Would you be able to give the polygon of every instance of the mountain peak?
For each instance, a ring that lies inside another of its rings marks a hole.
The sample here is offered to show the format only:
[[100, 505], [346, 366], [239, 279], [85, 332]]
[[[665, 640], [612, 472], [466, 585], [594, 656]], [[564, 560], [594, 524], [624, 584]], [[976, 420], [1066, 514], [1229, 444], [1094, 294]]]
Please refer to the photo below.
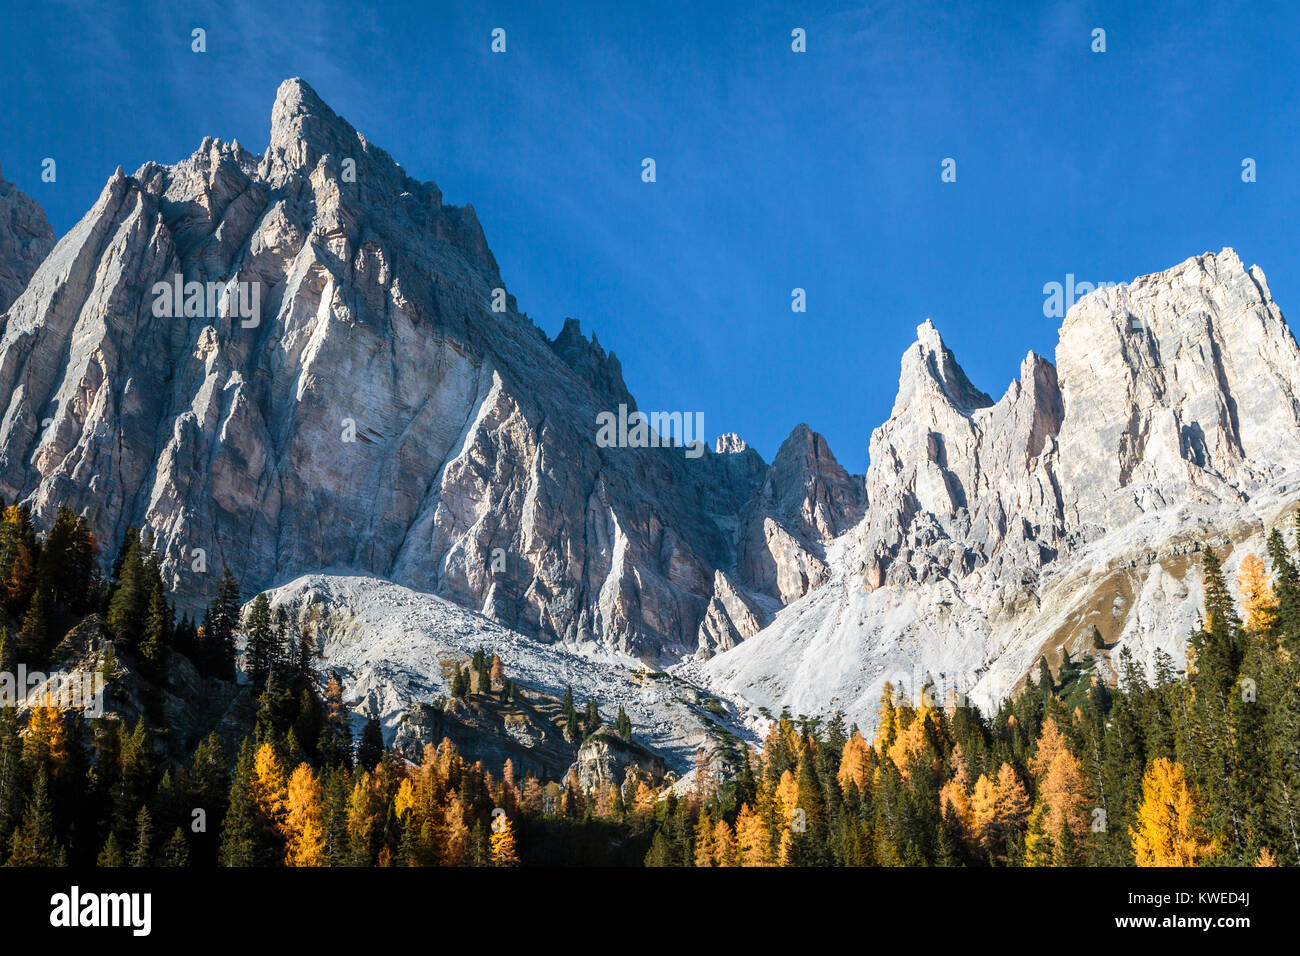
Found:
[[[279, 85], [271, 114], [270, 141], [265, 160], [265, 174], [275, 183], [295, 173], [311, 171], [325, 155], [333, 156], [336, 162], [349, 157], [361, 165], [363, 155], [381, 152], [370, 146], [354, 127], [332, 110], [308, 83], [299, 78], [290, 78]], [[385, 153], [384, 157], [395, 170], [397, 165]]]
[[928, 318], [917, 328], [917, 340], [903, 356], [898, 398], [894, 410], [911, 403], [907, 400], [920, 388], [939, 391], [955, 408], [967, 411], [992, 405], [993, 401], [989, 395], [975, 388], [944, 342], [932, 320]]
[[600, 344], [594, 332], [589, 340], [582, 332], [579, 319], [566, 317], [562, 329], [550, 343], [552, 350], [565, 362], [601, 393], [634, 408], [635, 404], [623, 380], [620, 362], [612, 352], [607, 353]]
[[285, 80], [278, 86], [274, 109], [283, 112], [332, 112], [311, 86], [300, 77], [292, 77]]
[[917, 342], [929, 350], [940, 350], [944, 349], [942, 338], [931, 318], [927, 317], [916, 329]]

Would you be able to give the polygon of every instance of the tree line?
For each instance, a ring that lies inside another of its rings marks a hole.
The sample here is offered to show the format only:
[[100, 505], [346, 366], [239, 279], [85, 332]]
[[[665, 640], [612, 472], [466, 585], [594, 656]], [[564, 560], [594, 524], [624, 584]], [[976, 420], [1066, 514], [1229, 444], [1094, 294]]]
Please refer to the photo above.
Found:
[[[1112, 656], [1095, 628], [1089, 635], [1093, 653], [1076, 660], [1064, 652], [1054, 674], [1045, 657], [1018, 693], [987, 715], [965, 701], [938, 701], [933, 687], [884, 689], [876, 729], [866, 734], [837, 716], [824, 720], [781, 714], [760, 748], [740, 748], [736, 776], [718, 781], [702, 759], [690, 786], [660, 784], [632, 767], [621, 784], [608, 779], [585, 789], [574, 770], [555, 781], [466, 760], [447, 739], [411, 760], [386, 747], [378, 720], [366, 720], [359, 736], [337, 675], [317, 675], [312, 630], [258, 594], [242, 615], [238, 579], [227, 569], [199, 620], [175, 616], [151, 535], [130, 528], [105, 575], [85, 519], [61, 509], [46, 536], [36, 535], [26, 510], [13, 505], [0, 523], [0, 668], [43, 665], [67, 630], [97, 614], [112, 638], [104, 668], [111, 680], [134, 667], [149, 695], [135, 723], [42, 705], [0, 708], [0, 860], [10, 865], [265, 866], [505, 865], [552, 862], [560, 852], [585, 861], [701, 866], [843, 865], [847, 866], [1298, 865], [1300, 856], [1300, 556], [1278, 529], [1268, 536], [1266, 560], [1247, 554], [1231, 585], [1215, 550], [1203, 552], [1204, 608], [1188, 640], [1184, 672], [1163, 652], [1145, 669], [1125, 650]], [[231, 700], [223, 729], [183, 743], [184, 760], [171, 757], [179, 728], [162, 705], [169, 678], [188, 660], [213, 694]], [[452, 694], [512, 700], [515, 688], [500, 659], [481, 651], [457, 667]], [[579, 710], [569, 690], [560, 704], [556, 729], [576, 743], [605, 724], [594, 699]], [[620, 708], [614, 730], [630, 740], [631, 723]], [[239, 634], [246, 640], [241, 667], [236, 656]]]

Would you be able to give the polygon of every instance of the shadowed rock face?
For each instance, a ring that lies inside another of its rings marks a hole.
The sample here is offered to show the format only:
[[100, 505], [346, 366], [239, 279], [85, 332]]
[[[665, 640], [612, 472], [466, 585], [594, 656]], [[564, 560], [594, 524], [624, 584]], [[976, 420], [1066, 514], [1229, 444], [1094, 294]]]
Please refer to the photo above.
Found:
[[8, 309], [26, 286], [32, 275], [54, 246], [54, 233], [39, 205], [0, 176], [0, 314]]
[[[446, 205], [436, 185], [414, 181], [387, 155], [335, 114], [299, 79], [279, 87], [266, 154], [209, 139], [186, 161], [115, 173], [90, 211], [53, 249], [7, 316], [0, 341], [0, 495], [26, 501], [43, 523], [63, 504], [88, 514], [104, 550], [111, 554], [130, 524], [152, 527], [182, 608], [210, 597], [210, 578], [195, 571], [200, 552], [208, 575], [230, 565], [250, 592], [328, 567], [368, 572], [444, 596], [544, 640], [596, 643], [645, 657], [670, 659], [696, 649], [707, 616], [713, 645], [743, 638], [759, 626], [737, 558], [743, 514], [762, 514], [756, 491], [820, 535], [844, 523], [843, 473], [809, 487], [807, 516], [800, 516], [801, 470], [792, 467], [790, 490], [751, 450], [733, 446], [692, 459], [673, 448], [599, 448], [595, 442], [597, 413], [633, 403], [617, 361], [571, 319], [553, 342], [495, 291], [504, 285], [472, 207]], [[157, 292], [177, 277], [212, 286], [212, 297], [182, 295], [169, 315]], [[25, 234], [11, 226], [4, 235], [7, 249]], [[795, 548], [774, 564], [808, 560]]]
[[759, 591], [786, 604], [801, 597], [826, 581], [825, 545], [861, 520], [866, 501], [862, 480], [851, 476], [837, 463], [824, 438], [803, 424], [797, 426], [780, 448], [759, 489], [747, 507], [741, 547], [741, 573]]

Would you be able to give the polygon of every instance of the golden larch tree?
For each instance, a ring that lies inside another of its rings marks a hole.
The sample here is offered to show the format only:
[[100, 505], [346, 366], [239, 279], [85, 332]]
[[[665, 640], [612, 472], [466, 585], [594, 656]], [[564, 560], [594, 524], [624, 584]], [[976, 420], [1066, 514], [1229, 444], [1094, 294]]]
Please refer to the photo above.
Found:
[[266, 822], [283, 833], [285, 808], [287, 793], [287, 780], [285, 771], [275, 750], [269, 743], [262, 743], [256, 751], [254, 763], [254, 774], [252, 782], [252, 794], [259, 813]]
[[490, 842], [490, 856], [492, 865], [500, 867], [513, 867], [519, 864], [514, 833], [512, 824], [508, 817], [503, 814], [499, 814], [494, 818]]
[[733, 867], [737, 865], [737, 853], [735, 839], [730, 826], [725, 820], [719, 820], [715, 826], [713, 842], [714, 850], [714, 864], [719, 867]]
[[842, 789], [846, 788], [849, 781], [853, 781], [860, 793], [867, 788], [871, 766], [868, 757], [869, 746], [860, 731], [855, 730], [844, 745], [837, 774], [837, 779]]
[[951, 806], [964, 836], [970, 839], [972, 828], [971, 799], [968, 793], [969, 779], [962, 749], [959, 744], [954, 746], [950, 759], [950, 764], [953, 770], [952, 777], [941, 787], [939, 795], [939, 805], [941, 814]]
[[1197, 801], [1187, 781], [1182, 764], [1159, 757], [1150, 763], [1142, 781], [1143, 797], [1137, 813], [1137, 827], [1129, 829], [1137, 866], [1189, 867], [1197, 865], [1200, 860], [1213, 852], [1213, 844], [1200, 827]]
[[770, 866], [770, 834], [761, 817], [747, 803], [742, 805], [737, 817], [735, 834], [739, 866], [750, 867]]
[[1035, 778], [1037, 795], [1031, 819], [1034, 823], [1027, 841], [1027, 862], [1045, 864], [1054, 859], [1054, 850], [1049, 852], [1049, 846], [1054, 848], [1064, 829], [1068, 828], [1077, 846], [1085, 840], [1089, 827], [1087, 779], [1081, 762], [1070, 750], [1054, 719], [1049, 717], [1045, 720], [1034, 754], [1029, 763]]
[[695, 827], [695, 843], [694, 866], [707, 868], [715, 865], [715, 851], [713, 822], [709, 812], [706, 808], [701, 810]]
[[445, 821], [445, 840], [443, 850], [443, 864], [449, 866], [460, 866], [467, 862], [470, 845], [471, 834], [465, 820], [465, 810], [458, 793], [453, 792], [449, 795], [444, 815]]
[[285, 818], [286, 852], [285, 865], [291, 867], [315, 867], [325, 865], [325, 837], [322, 788], [312, 768], [304, 762], [295, 769], [288, 782]]
[[1247, 554], [1241, 563], [1238, 575], [1238, 585], [1246, 629], [1261, 633], [1270, 630], [1276, 625], [1279, 603], [1262, 561], [1253, 554]]

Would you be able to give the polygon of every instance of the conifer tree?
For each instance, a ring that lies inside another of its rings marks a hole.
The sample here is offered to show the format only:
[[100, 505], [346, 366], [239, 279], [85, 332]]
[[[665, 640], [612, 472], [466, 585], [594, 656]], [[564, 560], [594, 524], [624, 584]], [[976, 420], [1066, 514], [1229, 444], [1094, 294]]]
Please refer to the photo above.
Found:
[[161, 864], [166, 867], [183, 867], [188, 866], [190, 861], [189, 848], [182, 829], [178, 826], [163, 847], [161, 853]]
[[38, 582], [39, 545], [26, 507], [14, 505], [5, 509], [0, 524], [0, 602], [11, 615], [18, 616], [29, 604]]
[[749, 867], [769, 866], [771, 862], [771, 840], [769, 831], [760, 815], [750, 808], [749, 804], [742, 804], [737, 818], [735, 835], [739, 865]]
[[301, 763], [293, 772], [288, 783], [285, 825], [287, 836], [285, 864], [291, 867], [312, 867], [324, 865], [326, 857], [326, 829], [324, 815], [324, 792], [309, 764]]
[[259, 691], [265, 687], [273, 664], [273, 653], [274, 633], [270, 605], [265, 593], [259, 593], [252, 602], [244, 628], [247, 635], [246, 666], [255, 691]]
[[254, 751], [250, 739], [244, 738], [232, 778], [227, 811], [223, 820], [220, 854], [221, 865], [229, 867], [246, 867], [259, 865], [261, 861], [261, 848], [259, 842], [259, 828], [255, 789]]
[[141, 650], [141, 654], [148, 670], [152, 675], [160, 675], [163, 670], [163, 663], [171, 638], [170, 629], [172, 614], [164, 595], [161, 580], [157, 579], [153, 584], [146, 614]]
[[204, 636], [208, 665], [211, 673], [226, 680], [233, 680], [235, 675], [236, 644], [235, 637], [239, 622], [239, 585], [232, 572], [226, 567], [218, 584], [216, 599], [208, 609]]
[[1238, 586], [1242, 601], [1242, 607], [1246, 616], [1245, 627], [1252, 632], [1268, 634], [1272, 632], [1278, 621], [1278, 599], [1270, 583], [1263, 563], [1253, 554], [1247, 554], [1239, 567]]
[[121, 868], [128, 864], [115, 834], [110, 832], [105, 844], [98, 857], [96, 865], [101, 868]]
[[565, 735], [570, 741], [577, 742], [577, 729], [578, 723], [571, 686], [567, 686], [561, 704]]
[[27, 608], [23, 615], [17, 643], [17, 657], [24, 662], [37, 663], [44, 659], [48, 640], [48, 602], [45, 590], [41, 588], [35, 588], [32, 592]]
[[351, 790], [348, 768], [340, 764], [331, 764], [326, 771], [323, 793], [323, 814], [325, 830], [324, 857], [327, 866], [345, 866], [351, 855], [348, 830], [348, 807]]
[[137, 833], [136, 842], [129, 859], [129, 865], [137, 868], [150, 866], [152, 859], [152, 849], [153, 829], [151, 816], [147, 807], [142, 806], [137, 817], [136, 829]]
[[1045, 656], [1040, 656], [1038, 668], [1038, 684], [1040, 691], [1044, 698], [1050, 698], [1054, 692], [1054, 683], [1047, 660]]
[[712, 867], [716, 865], [715, 857], [714, 828], [713, 819], [707, 807], [700, 810], [694, 833], [694, 854], [693, 865], [697, 867]]
[[7, 838], [19, 823], [24, 804], [27, 784], [26, 769], [23, 759], [23, 742], [19, 732], [19, 722], [17, 707], [6, 704], [0, 707], [0, 856], [4, 851]]
[[130, 649], [137, 649], [142, 640], [151, 593], [151, 588], [144, 555], [144, 544], [136, 533], [134, 540], [124, 539], [121, 555], [121, 564], [116, 568], [106, 616], [109, 627], [123, 645]]
[[362, 731], [357, 752], [357, 762], [359, 767], [368, 771], [373, 771], [384, 754], [384, 746], [381, 726], [377, 718], [372, 716], [367, 721]]
[[1275, 588], [1278, 605], [1277, 626], [1282, 643], [1293, 656], [1300, 651], [1300, 573], [1290, 555], [1281, 532], [1275, 527], [1268, 538], [1267, 548], [1274, 575]]
[[65, 866], [67, 861], [65, 850], [56, 839], [53, 808], [49, 790], [49, 777], [45, 768], [40, 768], [36, 775], [29, 800], [23, 813], [20, 826], [15, 830], [9, 842], [10, 852], [7, 866]]

